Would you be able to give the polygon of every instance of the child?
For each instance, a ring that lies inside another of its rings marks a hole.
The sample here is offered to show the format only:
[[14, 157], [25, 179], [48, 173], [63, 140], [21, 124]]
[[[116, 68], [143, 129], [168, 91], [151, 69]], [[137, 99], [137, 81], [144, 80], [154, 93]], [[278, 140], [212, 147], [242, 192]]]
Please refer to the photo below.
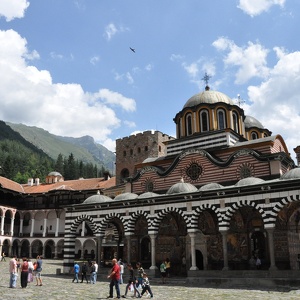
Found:
[[130, 287], [131, 285], [134, 289], [136, 295], [136, 293], [138, 294], [138, 298], [140, 298], [141, 297], [139, 292], [136, 287], [136, 282], [135, 282], [136, 280], [134, 274], [133, 268], [131, 264], [127, 264], [127, 267], [129, 271], [129, 278], [128, 282], [126, 286], [125, 293], [122, 297], [122, 298], [126, 298], [126, 297], [128, 290]]
[[149, 280], [146, 273], [143, 273], [143, 285], [142, 285], [143, 287], [141, 295], [141, 298], [145, 292], [148, 291], [150, 295], [150, 298], [153, 298], [153, 293], [152, 293], [150, 285]]

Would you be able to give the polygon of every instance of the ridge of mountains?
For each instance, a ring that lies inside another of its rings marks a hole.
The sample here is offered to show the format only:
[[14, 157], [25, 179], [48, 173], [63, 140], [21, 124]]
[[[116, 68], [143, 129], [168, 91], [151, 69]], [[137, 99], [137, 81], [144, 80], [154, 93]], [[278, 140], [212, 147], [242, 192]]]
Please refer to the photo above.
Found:
[[[105, 169], [110, 171], [111, 175], [114, 175], [115, 159], [115, 154], [100, 144], [96, 143], [93, 137], [87, 135], [79, 138], [60, 136], [52, 134], [44, 129], [33, 126], [29, 126], [22, 124], [17, 124], [9, 122], [3, 122], [7, 125], [15, 132], [19, 134], [27, 143], [26, 146], [31, 145], [47, 154], [51, 158], [55, 161], [60, 153], [65, 157], [67, 157], [72, 153], [76, 160], [80, 160], [84, 163], [91, 163], [99, 168], [104, 167]], [[0, 124], [0, 140], [2, 137], [2, 132], [6, 132], [8, 130], [2, 130], [3, 124]], [[10, 134], [10, 139], [19, 139], [17, 135]]]

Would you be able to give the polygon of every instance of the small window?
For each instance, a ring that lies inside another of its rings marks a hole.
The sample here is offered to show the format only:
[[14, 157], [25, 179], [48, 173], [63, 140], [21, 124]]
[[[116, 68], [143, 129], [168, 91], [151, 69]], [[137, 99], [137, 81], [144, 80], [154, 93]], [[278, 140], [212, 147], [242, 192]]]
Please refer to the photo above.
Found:
[[186, 134], [187, 136], [192, 135], [192, 118], [191, 114], [188, 114], [186, 118]]
[[137, 152], [140, 153], [141, 153], [141, 149], [142, 148], [138, 147]]
[[256, 132], [252, 132], [251, 135], [251, 139], [253, 140], [258, 139], [258, 136]]
[[50, 230], [52, 230], [52, 225], [50, 225]]
[[43, 230], [43, 226], [41, 224], [40, 229], [41, 230]]
[[133, 151], [134, 150], [130, 149], [130, 155], [133, 155]]
[[159, 152], [161, 152], [161, 146], [159, 146]]
[[126, 154], [126, 151], [123, 151], [123, 155], [125, 158]]
[[201, 132], [205, 132], [209, 131], [209, 119], [208, 112], [205, 110], [204, 110], [200, 112], [200, 130]]
[[233, 128], [235, 132], [239, 133], [239, 128], [238, 124], [239, 126], [238, 121], [238, 116], [236, 112], [233, 112]]
[[225, 111], [223, 109], [219, 109], [217, 112], [218, 124], [218, 129], [221, 130], [225, 129], [226, 127], [226, 120]]
[[148, 150], [148, 146], [144, 146], [146, 147], [144, 148], [146, 153]]

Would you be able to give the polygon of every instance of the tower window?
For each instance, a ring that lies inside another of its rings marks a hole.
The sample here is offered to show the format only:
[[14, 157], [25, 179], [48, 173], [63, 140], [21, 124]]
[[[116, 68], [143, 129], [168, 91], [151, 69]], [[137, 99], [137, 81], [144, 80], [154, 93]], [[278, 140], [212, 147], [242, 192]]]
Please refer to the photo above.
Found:
[[191, 114], [188, 114], [186, 118], [186, 134], [187, 136], [192, 135], [192, 118]]
[[134, 150], [130, 149], [130, 155], [133, 155], [133, 151]]
[[253, 140], [258, 139], [258, 136], [256, 132], [252, 132], [251, 135], [251, 139]]
[[204, 110], [200, 112], [200, 131], [203, 132], [209, 131], [209, 116], [207, 111], [205, 110]]
[[140, 153], [141, 153], [141, 149], [142, 148], [138, 147], [137, 152]]
[[125, 158], [126, 154], [126, 151], [123, 151], [123, 155]]
[[217, 112], [218, 122], [218, 129], [220, 129], [221, 130], [226, 128], [226, 120], [225, 111], [223, 109], [219, 109]]
[[239, 133], [238, 118], [238, 116], [236, 112], [233, 112], [233, 130], [238, 133]]
[[144, 148], [146, 153], [148, 150], [148, 146], [144, 146], [146, 147]]

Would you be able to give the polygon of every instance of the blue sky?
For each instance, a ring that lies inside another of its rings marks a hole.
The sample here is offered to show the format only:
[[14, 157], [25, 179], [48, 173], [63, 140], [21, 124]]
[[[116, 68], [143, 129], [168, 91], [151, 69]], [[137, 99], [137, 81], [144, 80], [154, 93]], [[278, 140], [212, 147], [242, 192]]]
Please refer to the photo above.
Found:
[[[155, 129], [175, 137], [175, 126], [173, 119], [191, 96], [204, 90], [203, 77], [206, 71], [211, 77], [209, 84], [211, 89], [221, 91], [236, 101], [238, 93], [245, 102], [242, 106], [246, 114], [255, 117], [274, 134], [282, 134], [293, 157], [293, 148], [300, 144], [300, 41], [299, 37], [300, 23], [300, 0], [185, 0], [164, 0], [160, 1], [124, 0], [109, 1], [99, 0], [0, 0], [0, 120], [40, 127], [54, 134], [75, 137], [89, 135], [114, 152], [115, 139], [128, 136], [134, 132]], [[132, 52], [129, 47], [135, 48], [136, 52]]]

